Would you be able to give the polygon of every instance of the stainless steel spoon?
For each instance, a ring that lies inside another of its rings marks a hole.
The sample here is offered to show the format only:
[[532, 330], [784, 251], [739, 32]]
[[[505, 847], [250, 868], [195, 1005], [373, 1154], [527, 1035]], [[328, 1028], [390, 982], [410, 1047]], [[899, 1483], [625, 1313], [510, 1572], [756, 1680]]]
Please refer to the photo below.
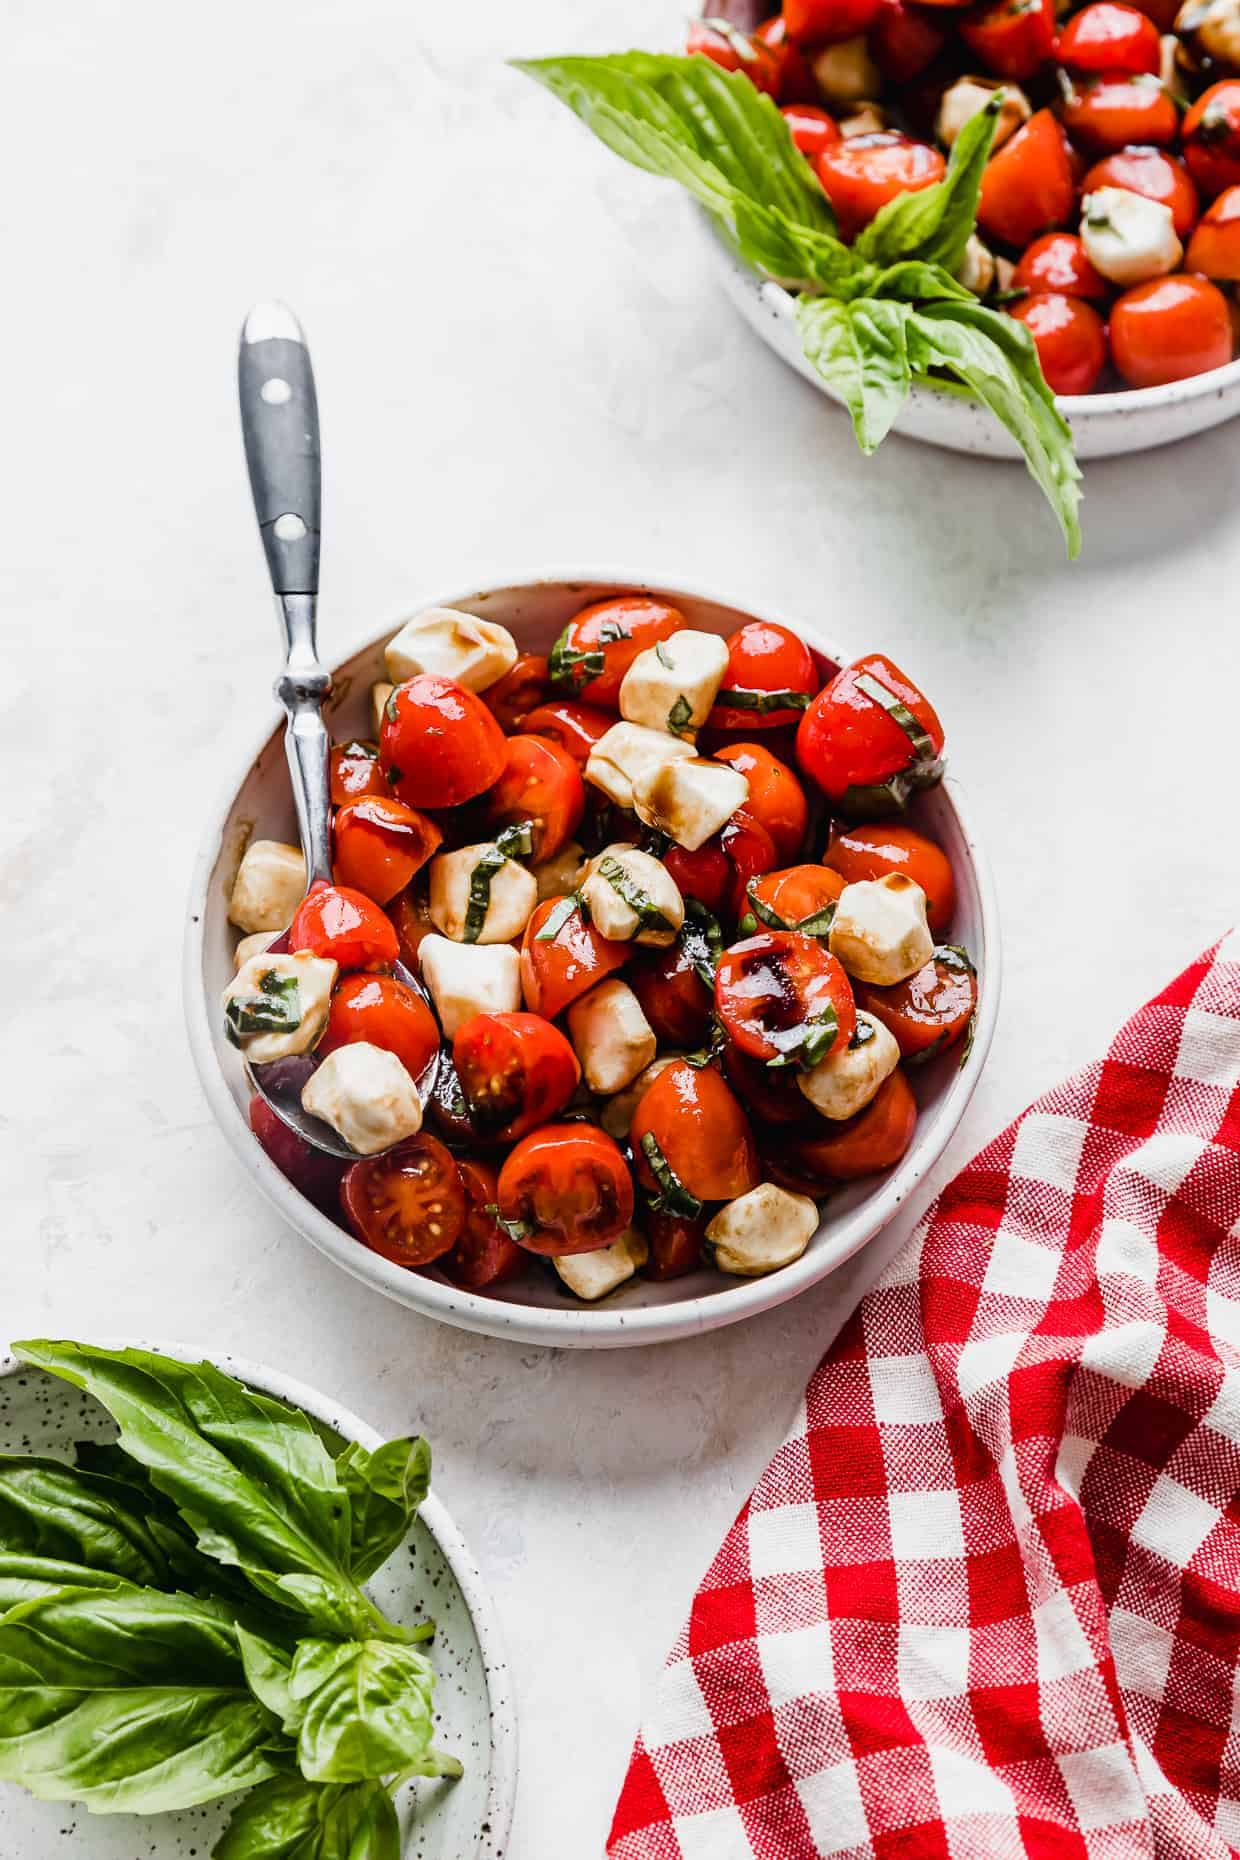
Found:
[[[329, 739], [321, 711], [331, 691], [331, 675], [318, 659], [316, 632], [319, 569], [321, 485], [319, 426], [314, 377], [303, 331], [294, 314], [280, 302], [256, 304], [242, 326], [238, 363], [240, 412], [251, 488], [285, 642], [285, 666], [273, 689], [287, 716], [285, 745], [308, 886], [320, 880], [332, 883]], [[246, 1068], [248, 1079], [282, 1121], [317, 1149], [353, 1161], [357, 1156], [332, 1127], [303, 1110], [300, 1093], [318, 1062], [311, 1053]], [[424, 1109], [434, 1086], [437, 1057], [415, 1083]], [[426, 999], [420, 981], [400, 962], [392, 970], [398, 980]], [[287, 932], [270, 946], [274, 953], [288, 950]]]

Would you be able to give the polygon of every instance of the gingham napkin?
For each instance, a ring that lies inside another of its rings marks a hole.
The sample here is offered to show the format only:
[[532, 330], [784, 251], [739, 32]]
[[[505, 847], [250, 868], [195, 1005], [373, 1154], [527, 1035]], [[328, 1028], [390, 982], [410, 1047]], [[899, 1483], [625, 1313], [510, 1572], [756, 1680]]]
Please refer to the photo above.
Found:
[[608, 1844], [612, 1860], [1138, 1860], [1224, 1860], [1240, 1843], [1240, 936], [1234, 931], [1128, 1022], [1104, 1060], [1041, 1099], [955, 1179], [816, 1370], [796, 1423], [738, 1518], [698, 1592], [636, 1745]]

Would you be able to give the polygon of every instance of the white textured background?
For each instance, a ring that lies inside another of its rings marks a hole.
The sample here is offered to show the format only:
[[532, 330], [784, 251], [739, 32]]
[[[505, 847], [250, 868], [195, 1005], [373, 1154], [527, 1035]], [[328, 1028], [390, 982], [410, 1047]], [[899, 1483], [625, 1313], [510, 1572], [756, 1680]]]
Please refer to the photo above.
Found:
[[[415, 594], [565, 565], [700, 582], [813, 616], [840, 640], [888, 649], [931, 689], [988, 839], [1004, 908], [1007, 995], [989, 1070], [951, 1154], [958, 1163], [1038, 1090], [1098, 1049], [1121, 1019], [1236, 916], [1240, 425], [1158, 454], [1088, 468], [1085, 559], [1067, 569], [1053, 525], [1020, 468], [951, 458], [896, 439], [864, 464], [840, 415], [767, 353], [713, 294], [703, 254], [676, 194], [621, 165], [502, 60], [511, 54], [672, 42], [685, 8], [652, 0], [429, 6], [426, 0], [218, 0], [205, 12], [134, 0], [65, 8], [7, 0], [0, 91], [4, 207], [0, 747], [4, 974], [0, 1335], [142, 1333], [229, 1348], [284, 1365], [392, 1431], [420, 1423], [437, 1447], [440, 1486], [494, 1585], [515, 1661], [525, 1747], [513, 1860], [579, 1860], [599, 1849], [640, 1706], [708, 1558], [788, 1419], [804, 1378], [858, 1287], [855, 1272], [744, 1328], [656, 1351], [564, 1356], [470, 1338], [386, 1305], [279, 1229], [208, 1122], [182, 1036], [178, 973], [183, 898], [205, 803], [268, 714], [276, 644], [248, 500], [234, 404], [234, 335], [250, 300], [279, 293], [299, 309], [312, 338], [325, 434], [325, 652]], [[894, 1231], [858, 1263], [873, 1272]]]

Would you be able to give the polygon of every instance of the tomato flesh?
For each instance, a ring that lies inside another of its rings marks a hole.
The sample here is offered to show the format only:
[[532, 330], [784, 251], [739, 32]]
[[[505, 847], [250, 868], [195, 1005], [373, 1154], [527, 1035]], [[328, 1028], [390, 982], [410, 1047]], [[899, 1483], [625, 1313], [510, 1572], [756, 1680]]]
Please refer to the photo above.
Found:
[[856, 1027], [852, 992], [845, 971], [819, 940], [796, 932], [764, 930], [724, 950], [717, 966], [715, 988], [716, 1010], [729, 1037], [743, 1051], [770, 1064], [816, 1063], [849, 1042]]
[[637, 1106], [629, 1133], [639, 1180], [650, 1191], [660, 1187], [643, 1140], [651, 1136], [661, 1157], [688, 1194], [703, 1202], [730, 1200], [756, 1186], [759, 1180], [756, 1150], [749, 1122], [737, 1098], [713, 1065], [697, 1068], [677, 1060], [661, 1072], [644, 1093]]
[[876, 879], [897, 872], [913, 879], [927, 896], [927, 920], [933, 933], [940, 936], [949, 927], [955, 907], [955, 887], [951, 863], [940, 847], [921, 833], [900, 822], [882, 822], [841, 828], [832, 836], [823, 860], [847, 883]]
[[537, 861], [551, 859], [570, 840], [581, 820], [585, 806], [585, 791], [578, 765], [570, 753], [553, 740], [532, 734], [517, 734], [508, 740], [505, 768], [487, 798], [487, 819], [492, 830], [529, 821], [532, 831], [531, 858]]
[[414, 1270], [443, 1256], [458, 1240], [465, 1226], [466, 1196], [457, 1164], [443, 1144], [424, 1130], [380, 1156], [359, 1161], [348, 1168], [342, 1184], [342, 1203], [356, 1235], [368, 1248], [398, 1265]]
[[744, 808], [768, 831], [780, 862], [795, 858], [801, 849], [809, 828], [809, 810], [804, 791], [793, 772], [759, 743], [741, 743], [715, 749], [714, 759], [729, 765], [746, 778], [750, 788]]
[[656, 1037], [669, 1046], [691, 1049], [706, 1040], [714, 996], [694, 966], [692, 956], [679, 938], [670, 948], [657, 952], [633, 967], [628, 980]]
[[332, 745], [329, 761], [331, 802], [338, 807], [367, 795], [386, 795], [390, 792], [379, 761], [377, 743], [351, 741], [345, 744]]
[[413, 807], [452, 807], [489, 789], [503, 772], [507, 753], [506, 741], [498, 722], [477, 695], [438, 675], [421, 674], [395, 688], [386, 704], [380, 738], [380, 756], [386, 778], [398, 798]]
[[385, 904], [395, 897], [439, 848], [443, 836], [438, 826], [421, 812], [392, 797], [371, 795], [347, 803], [337, 811], [333, 825], [333, 872], [339, 884], [359, 890], [379, 904]]
[[634, 1183], [619, 1147], [603, 1131], [581, 1122], [551, 1123], [524, 1137], [503, 1163], [498, 1180], [499, 1207], [506, 1221], [513, 1223], [513, 1236], [525, 1250], [546, 1256], [563, 1256], [598, 1249], [616, 1240], [633, 1221]]
[[390, 964], [398, 960], [399, 948], [396, 930], [378, 905], [359, 891], [347, 887], [328, 885], [321, 881], [312, 888], [296, 912], [289, 930], [289, 947], [292, 952], [307, 951], [336, 961], [341, 970], [361, 969], [374, 964]]
[[704, 1221], [660, 1213], [650, 1213], [647, 1218], [648, 1259], [641, 1275], [654, 1282], [667, 1282], [687, 1275], [698, 1269], [703, 1262]]
[[955, 949], [939, 948], [921, 970], [900, 984], [885, 986], [859, 983], [855, 986], [858, 1005], [886, 1025], [898, 1043], [903, 1058], [921, 1061], [961, 1040], [967, 1029], [977, 1003], [977, 981], [972, 965]]
[[631, 953], [629, 944], [604, 939], [578, 908], [565, 916], [552, 939], [543, 941], [539, 935], [551, 915], [565, 900], [557, 898], [544, 901], [535, 908], [524, 933], [521, 954], [521, 977], [525, 1004], [534, 1013], [552, 1019], [608, 974], [623, 966]]
[[884, 655], [872, 655], [844, 669], [820, 692], [803, 716], [798, 729], [796, 750], [800, 767], [837, 806], [848, 813], [879, 811], [903, 804], [910, 789], [938, 779], [944, 735], [936, 713], [921, 691]]
[[718, 836], [714, 836], [693, 852], [673, 844], [668, 847], [662, 857], [662, 862], [683, 896], [694, 898], [713, 914], [718, 915], [725, 907], [731, 894], [735, 877], [734, 869]]
[[473, 1158], [456, 1160], [466, 1199], [465, 1226], [453, 1247], [437, 1261], [439, 1268], [452, 1283], [470, 1291], [481, 1290], [510, 1281], [524, 1269], [527, 1257], [500, 1225], [494, 1210], [498, 1204], [498, 1173], [493, 1165]]
[[1039, 234], [1063, 225], [1072, 215], [1076, 200], [1076, 185], [1068, 146], [1058, 121], [1048, 109], [1037, 111], [988, 162], [982, 178], [977, 221], [979, 232], [1001, 243], [1023, 247]]
[[517, 1013], [476, 1014], [458, 1030], [453, 1043], [453, 1060], [473, 1121], [484, 1134], [498, 1141], [515, 1141], [559, 1113], [572, 1096], [581, 1076], [574, 1050], [559, 1029], [537, 1014]]
[[343, 978], [333, 993], [327, 1024], [316, 1050], [321, 1057], [346, 1044], [364, 1042], [395, 1054], [416, 1083], [439, 1051], [439, 1032], [433, 1013], [423, 997], [398, 979], [384, 974], [355, 974]]
[[529, 713], [545, 702], [550, 693], [550, 684], [547, 659], [542, 655], [522, 654], [503, 677], [481, 694], [485, 704], [505, 732], [510, 734], [522, 729]]

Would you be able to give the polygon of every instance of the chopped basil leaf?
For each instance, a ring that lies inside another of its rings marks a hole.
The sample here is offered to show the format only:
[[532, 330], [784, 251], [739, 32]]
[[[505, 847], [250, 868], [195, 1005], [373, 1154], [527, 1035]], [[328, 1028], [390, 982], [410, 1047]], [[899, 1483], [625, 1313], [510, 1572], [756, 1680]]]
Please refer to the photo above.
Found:
[[393, 689], [386, 700], [384, 708], [387, 719], [393, 722], [397, 721], [398, 709], [396, 700], [398, 687]]
[[259, 977], [257, 994], [232, 997], [225, 1006], [225, 1031], [232, 1043], [239, 1046], [245, 1036], [269, 1032], [286, 1033], [295, 1031], [302, 1023], [299, 982], [296, 975], [280, 975], [276, 970], [268, 970]]
[[968, 952], [962, 946], [951, 944], [943, 944], [935, 947], [932, 958], [942, 962], [946, 967], [962, 970], [975, 977], [976, 968]]
[[768, 929], [785, 932], [793, 927], [773, 910], [774, 909], [758, 896], [756, 889], [757, 880], [750, 880], [746, 890], [749, 906], [747, 915]]
[[738, 935], [743, 936], [749, 936], [757, 930], [757, 920], [752, 911], [746, 911], [743, 916], [739, 919], [737, 927]]
[[672, 1169], [663, 1153], [653, 1132], [649, 1130], [641, 1139], [641, 1148], [659, 1187], [659, 1193], [648, 1201], [651, 1212], [664, 1213], [688, 1219], [696, 1219], [702, 1214], [703, 1203], [688, 1191]]
[[601, 859], [597, 868], [598, 873], [636, 915], [641, 928], [674, 932], [675, 926], [653, 903], [649, 896], [633, 879], [617, 859], [607, 854]]
[[679, 737], [692, 733], [692, 705], [682, 692], [676, 699], [667, 717], [668, 730]]
[[534, 1224], [520, 1219], [509, 1219], [503, 1216], [498, 1205], [494, 1203], [484, 1204], [484, 1212], [492, 1217], [495, 1222], [508, 1237], [518, 1244], [529, 1238], [539, 1230]]
[[945, 763], [938, 759], [928, 762], [914, 761], [908, 768], [877, 784], [850, 785], [840, 803], [838, 811], [844, 818], [870, 820], [903, 813], [913, 791], [933, 785], [941, 779]]
[[832, 901], [798, 922], [794, 927], [798, 933], [813, 937], [826, 936], [830, 930], [837, 908], [836, 902]]
[[947, 1033], [945, 1029], [933, 1039], [930, 1044], [918, 1052], [903, 1056], [902, 1063], [908, 1067], [915, 1067], [927, 1064], [944, 1050], [947, 1043]]
[[714, 1061], [722, 1051], [725, 1037], [723, 1027], [717, 1017], [712, 1016], [710, 1036], [706, 1044], [695, 1052], [684, 1055], [684, 1062], [696, 1070], [703, 1069]]
[[856, 1050], [875, 1039], [876, 1035], [873, 1025], [866, 1021], [858, 1020], [853, 1033], [848, 1043], [848, 1051]]
[[788, 922], [759, 896], [756, 888], [759, 881], [751, 878], [746, 891], [749, 908], [739, 922], [738, 931], [742, 934], [750, 934], [760, 923], [768, 929], [776, 931], [788, 931], [812, 937], [822, 937], [828, 933], [837, 907], [833, 901], [795, 923]]
[[471, 871], [466, 915], [463, 930], [463, 942], [476, 943], [481, 935], [489, 909], [492, 881], [506, 861], [506, 856], [497, 845], [491, 845], [483, 852]]
[[604, 655], [601, 647], [583, 651], [572, 647], [568, 642], [569, 629], [565, 628], [552, 647], [548, 662], [548, 674], [552, 684], [561, 686], [576, 694], [593, 678], [601, 674], [604, 668]]
[[964, 1068], [972, 1054], [976, 1034], [977, 1015], [975, 1011], [970, 1017], [966, 1030], [958, 1070]]
[[838, 1020], [834, 1007], [828, 1004], [820, 1015], [798, 1027], [776, 1031], [767, 1035], [780, 1050], [767, 1062], [768, 1070], [794, 1065], [803, 1070], [810, 1070], [825, 1057], [833, 1045], [838, 1033]]
[[608, 621], [600, 628], [598, 637], [600, 644], [604, 645], [632, 638], [630, 630], [618, 621]]
[[657, 641], [655, 647], [656, 657], [661, 665], [666, 669], [670, 670], [674, 669], [674, 662], [663, 641]]
[[687, 896], [684, 901], [685, 919], [678, 939], [692, 967], [707, 988], [713, 993], [717, 963], [723, 947], [723, 938], [720, 924], [713, 914], [696, 899]]
[[785, 709], [801, 711], [807, 709], [812, 701], [811, 694], [795, 690], [771, 691], [747, 688], [722, 688], [716, 693], [715, 704], [764, 714]]
[[512, 824], [505, 828], [496, 836], [494, 844], [507, 858], [531, 855], [533, 848], [533, 821], [527, 820], [522, 822]]
[[554, 905], [545, 922], [536, 935], [535, 940], [545, 942], [554, 941], [563, 927], [575, 913], [580, 912], [585, 915], [584, 901], [580, 894], [574, 893], [560, 898]]
[[916, 762], [923, 764], [936, 762], [937, 754], [932, 739], [914, 714], [900, 699], [878, 680], [868, 673], [859, 673], [855, 681], [857, 688], [887, 713], [907, 737], [913, 749]]

